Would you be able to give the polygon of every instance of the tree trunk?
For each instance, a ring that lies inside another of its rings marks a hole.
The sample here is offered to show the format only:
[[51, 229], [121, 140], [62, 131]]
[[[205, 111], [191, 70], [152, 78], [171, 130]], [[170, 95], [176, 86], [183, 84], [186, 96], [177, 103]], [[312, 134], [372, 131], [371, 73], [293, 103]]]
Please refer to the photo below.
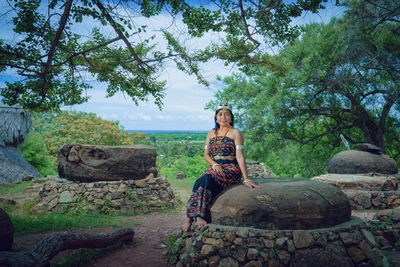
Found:
[[96, 235], [84, 233], [78, 233], [54, 234], [43, 239], [38, 243], [30, 251], [16, 252], [0, 252], [0, 266], [11, 266], [15, 267], [30, 266], [48, 266], [51, 259], [61, 251], [69, 249], [86, 248], [103, 248], [115, 244], [119, 242], [132, 240], [134, 236], [134, 230], [131, 228], [123, 228], [113, 232], [110, 234], [98, 234]]

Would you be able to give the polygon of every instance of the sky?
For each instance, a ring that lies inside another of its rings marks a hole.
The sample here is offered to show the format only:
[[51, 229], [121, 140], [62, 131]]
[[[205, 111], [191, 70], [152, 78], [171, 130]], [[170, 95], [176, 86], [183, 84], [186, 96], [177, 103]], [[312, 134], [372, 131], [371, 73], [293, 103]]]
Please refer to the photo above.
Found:
[[[89, 101], [83, 104], [65, 107], [62, 109], [95, 113], [103, 119], [117, 121], [127, 130], [156, 130], [195, 131], [207, 131], [214, 127], [213, 111], [204, 110], [206, 103], [212, 100], [216, 91], [223, 89], [224, 84], [217, 80], [217, 75], [222, 77], [230, 75], [238, 69], [234, 66], [224, 66], [223, 61], [214, 60], [202, 65], [202, 74], [210, 83], [209, 87], [197, 83], [196, 77], [188, 75], [178, 70], [172, 63], [165, 66], [160, 76], [160, 80], [165, 80], [167, 84], [162, 110], [149, 98], [149, 102], [139, 102], [138, 106], [127, 96], [121, 93], [116, 94], [110, 98], [106, 98], [106, 83], [92, 82], [93, 88], [85, 92], [90, 97]], [[306, 14], [298, 19], [293, 23], [300, 24], [315, 22], [328, 22], [332, 16], [341, 16], [343, 8], [331, 6], [317, 14]], [[171, 19], [168, 15], [163, 14], [151, 19], [142, 18], [143, 24], [147, 24], [149, 35], [154, 31], [158, 31], [160, 27], [171, 24]], [[211, 40], [218, 39], [218, 33], [207, 34], [201, 39], [184, 40], [187, 47], [202, 48]], [[186, 31], [183, 24], [179, 19], [174, 21], [177, 33]], [[10, 77], [0, 73], [0, 87]], [[5, 25], [0, 25], [0, 29], [4, 33], [5, 28], [11, 29]], [[158, 43], [165, 42], [159, 38]]]

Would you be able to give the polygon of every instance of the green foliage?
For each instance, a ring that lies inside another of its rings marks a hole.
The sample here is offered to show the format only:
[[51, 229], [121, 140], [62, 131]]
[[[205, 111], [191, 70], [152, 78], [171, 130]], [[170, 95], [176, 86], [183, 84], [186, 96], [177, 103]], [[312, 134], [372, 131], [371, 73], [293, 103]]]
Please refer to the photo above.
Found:
[[399, 39], [393, 23], [380, 23], [370, 32], [365, 32], [365, 20], [357, 9], [361, 1], [351, 1], [343, 19], [333, 19], [327, 24], [312, 24], [301, 27], [301, 36], [286, 45], [275, 58], [277, 62], [281, 62], [282, 70], [275, 70], [262, 67], [248, 66], [242, 73], [223, 78], [226, 88], [216, 93], [216, 100], [209, 103], [209, 108], [221, 101], [226, 101], [233, 106], [239, 127], [245, 130], [246, 157], [264, 162], [279, 176], [298, 176], [309, 177], [325, 172], [328, 161], [338, 151], [345, 149], [341, 143], [340, 134], [344, 135], [350, 144], [366, 142], [374, 144], [386, 151], [388, 155], [400, 161], [399, 153], [400, 97], [397, 81], [400, 77], [399, 46], [389, 45], [390, 40], [396, 39], [395, 44]]
[[57, 164], [57, 154], [60, 147], [66, 144], [72, 144], [76, 143], [98, 145], [130, 145], [149, 141], [145, 134], [133, 132], [130, 133], [122, 128], [118, 121], [111, 121], [103, 120], [94, 113], [61, 111], [59, 112], [35, 113], [33, 117], [33, 123], [31, 132], [28, 139], [33, 138], [33, 145], [21, 148], [28, 155], [36, 155], [35, 149], [40, 149], [37, 147], [43, 144], [43, 149], [38, 156], [43, 157], [43, 162], [32, 156], [30, 157], [38, 160], [34, 164], [44, 164], [47, 169], [49, 168], [47, 159], [51, 160], [51, 166], [55, 171]]
[[21, 151], [24, 158], [33, 166], [37, 169], [42, 176], [53, 175], [57, 174], [52, 163], [52, 159], [48, 154], [45, 144], [45, 140], [37, 133], [31, 132], [23, 145], [19, 147]]
[[[165, 60], [173, 60], [176, 64], [177, 68], [187, 73], [196, 75], [200, 83], [207, 84], [199, 70], [199, 64], [214, 57], [224, 59], [226, 63], [237, 62], [244, 68], [249, 64], [264, 64], [270, 67], [276, 66], [262, 52], [299, 35], [298, 27], [291, 26], [292, 19], [301, 16], [303, 11], [318, 12], [325, 0], [300, 0], [288, 2], [280, 1], [239, 1], [205, 1], [203, 5], [172, 0], [148, 0], [123, 1], [118, 3], [97, 1], [55, 1], [47, 2], [39, 0], [10, 0], [4, 6], [1, 18], [5, 24], [12, 17], [14, 39], [0, 39], [0, 71], [10, 70], [18, 75], [14, 81], [6, 81], [0, 92], [4, 102], [8, 104], [18, 104], [30, 110], [56, 110], [63, 106], [83, 103], [88, 100], [85, 91], [91, 87], [90, 79], [106, 83], [108, 96], [112, 96], [119, 91], [125, 93], [136, 103], [147, 100], [148, 96], [152, 96], [156, 104], [161, 108], [161, 101], [164, 95], [165, 81], [160, 81], [159, 74]], [[152, 17], [162, 13], [167, 12], [173, 16], [181, 15], [191, 37], [200, 37], [208, 31], [224, 32], [221, 36], [226, 36], [219, 46], [213, 39], [206, 50], [189, 53], [190, 49], [183, 47], [171, 33], [162, 30], [158, 32], [167, 40], [167, 47], [160, 47], [154, 35], [149, 36], [146, 32], [146, 25], [138, 25], [135, 19], [139, 16]], [[83, 23], [89, 27], [87, 33], [83, 34], [79, 31]], [[126, 17], [125, 11], [132, 15]]]
[[185, 173], [187, 178], [188, 179], [192, 180], [196, 179], [203, 173], [204, 173], [208, 166], [208, 163], [203, 159], [205, 158], [201, 155], [197, 155], [193, 157], [183, 157], [174, 162], [171, 166], [167, 167], [162, 167], [159, 172], [169, 177], [175, 177], [179, 173]]

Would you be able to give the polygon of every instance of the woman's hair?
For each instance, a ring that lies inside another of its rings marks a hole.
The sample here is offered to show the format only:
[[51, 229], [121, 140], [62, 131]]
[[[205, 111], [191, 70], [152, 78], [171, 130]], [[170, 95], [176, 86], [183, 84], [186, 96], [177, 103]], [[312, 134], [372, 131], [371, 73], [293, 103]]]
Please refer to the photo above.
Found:
[[[220, 126], [218, 122], [217, 124], [217, 119], [216, 117], [219, 111], [223, 109], [225, 108], [220, 108], [221, 109], [217, 109], [215, 113], [214, 119], [215, 123], [215, 127], [214, 130], [218, 129]], [[231, 127], [234, 127], [234, 116], [231, 110], [227, 108], [224, 109], [227, 109], [228, 110], [231, 116], [231, 121], [230, 123]]]

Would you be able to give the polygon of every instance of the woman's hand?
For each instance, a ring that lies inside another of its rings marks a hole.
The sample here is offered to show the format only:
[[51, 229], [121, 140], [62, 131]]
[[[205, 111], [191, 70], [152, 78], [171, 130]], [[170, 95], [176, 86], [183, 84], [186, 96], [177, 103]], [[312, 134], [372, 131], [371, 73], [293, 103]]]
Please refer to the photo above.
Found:
[[261, 186], [255, 184], [249, 179], [245, 179], [243, 182], [244, 185], [250, 188], [260, 188]]
[[212, 169], [220, 176], [224, 176], [224, 174], [222, 166], [218, 164], [214, 164], [213, 166], [212, 164]]

